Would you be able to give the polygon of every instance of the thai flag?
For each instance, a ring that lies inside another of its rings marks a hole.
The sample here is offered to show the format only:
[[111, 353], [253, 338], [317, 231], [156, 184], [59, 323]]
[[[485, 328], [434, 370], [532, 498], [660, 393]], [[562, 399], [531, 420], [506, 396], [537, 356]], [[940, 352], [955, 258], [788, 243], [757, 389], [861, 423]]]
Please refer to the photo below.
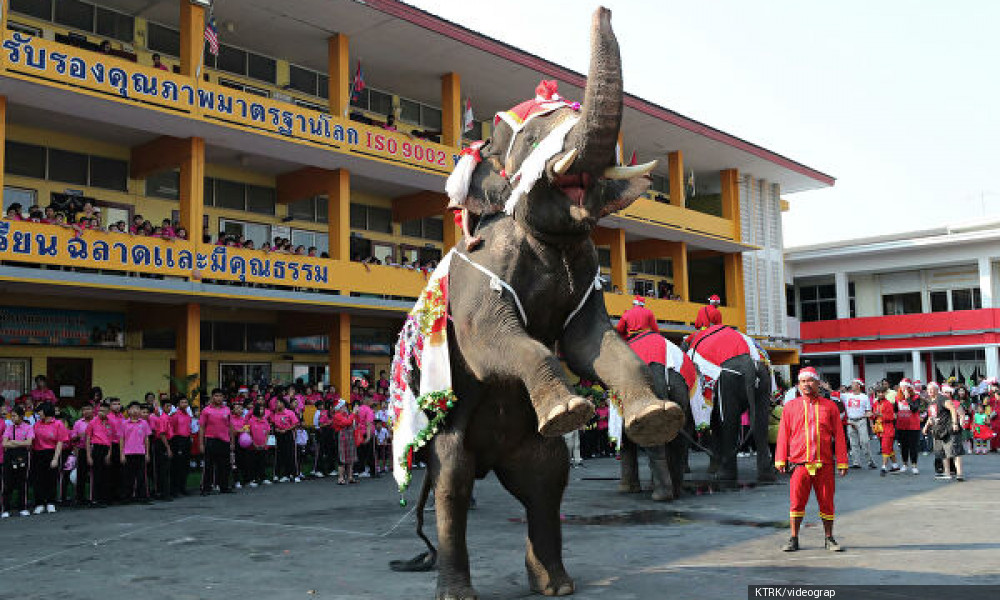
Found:
[[352, 102], [357, 102], [360, 94], [366, 87], [363, 76], [360, 60], [359, 59], [352, 83]]
[[219, 42], [218, 31], [214, 16], [209, 21], [205, 28], [204, 35], [205, 40], [209, 43], [209, 51], [213, 56], [218, 56], [219, 52]]

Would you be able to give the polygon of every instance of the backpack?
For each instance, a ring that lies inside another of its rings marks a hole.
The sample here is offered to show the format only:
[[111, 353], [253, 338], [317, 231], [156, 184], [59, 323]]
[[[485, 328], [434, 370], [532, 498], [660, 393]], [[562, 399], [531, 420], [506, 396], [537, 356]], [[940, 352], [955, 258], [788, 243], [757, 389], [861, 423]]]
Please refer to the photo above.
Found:
[[950, 436], [952, 432], [952, 421], [951, 412], [942, 405], [939, 405], [938, 413], [932, 428], [932, 432], [935, 439], [940, 440], [947, 440]]

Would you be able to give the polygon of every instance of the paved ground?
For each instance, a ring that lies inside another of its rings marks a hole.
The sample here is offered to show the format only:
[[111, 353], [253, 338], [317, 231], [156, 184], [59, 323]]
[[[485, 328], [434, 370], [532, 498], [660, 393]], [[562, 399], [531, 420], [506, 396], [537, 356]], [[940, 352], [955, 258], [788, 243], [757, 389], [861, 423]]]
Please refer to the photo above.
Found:
[[[612, 480], [618, 464], [610, 459], [588, 460], [586, 468], [573, 470], [564, 510], [565, 563], [578, 584], [577, 598], [745, 598], [750, 583], [883, 584], [999, 584], [1000, 455], [966, 457], [968, 482], [935, 482], [927, 457], [922, 474], [879, 477], [876, 471], [853, 471], [839, 483], [837, 537], [847, 550], [837, 556], [824, 551], [814, 501], [810, 502], [801, 552], [790, 556], [776, 550], [786, 537], [787, 484], [689, 496], [670, 505], [653, 503], [645, 496], [619, 495]], [[229, 496], [191, 497], [171, 503], [92, 510], [64, 510], [56, 514], [0, 521], [0, 598], [79, 600], [234, 598], [278, 600], [320, 598], [433, 598], [434, 573], [400, 574], [387, 569], [389, 559], [410, 557], [423, 548], [413, 532], [412, 514], [398, 506], [391, 479], [385, 478], [339, 488], [329, 479], [279, 485]], [[491, 478], [477, 484], [478, 510], [472, 511], [469, 538], [475, 584], [482, 598], [510, 599], [529, 596], [523, 566], [525, 524], [520, 506]], [[695, 454], [696, 477], [705, 457]]]

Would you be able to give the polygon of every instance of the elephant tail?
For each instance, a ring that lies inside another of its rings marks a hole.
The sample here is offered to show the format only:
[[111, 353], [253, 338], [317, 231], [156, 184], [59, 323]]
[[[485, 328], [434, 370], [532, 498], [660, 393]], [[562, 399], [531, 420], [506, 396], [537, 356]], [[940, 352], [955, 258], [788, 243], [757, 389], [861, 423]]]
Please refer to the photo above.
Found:
[[401, 572], [424, 572], [434, 570], [436, 566], [437, 550], [423, 531], [424, 519], [424, 509], [430, 493], [432, 480], [431, 470], [427, 470], [422, 483], [416, 508], [416, 533], [428, 548], [428, 552], [423, 552], [408, 560], [394, 560], [389, 562], [390, 570]]

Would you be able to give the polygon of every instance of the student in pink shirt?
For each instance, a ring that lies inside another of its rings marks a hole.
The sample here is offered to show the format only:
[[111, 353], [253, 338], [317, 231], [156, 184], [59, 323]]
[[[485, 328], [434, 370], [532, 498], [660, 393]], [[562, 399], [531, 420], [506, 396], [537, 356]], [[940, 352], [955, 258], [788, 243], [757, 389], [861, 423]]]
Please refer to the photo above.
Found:
[[[234, 488], [239, 489], [251, 482], [249, 459], [249, 450], [241, 446], [239, 442], [240, 435], [249, 432], [249, 413], [244, 404], [238, 400], [233, 402], [230, 420], [236, 472]], [[250, 404], [249, 399], [245, 403]]]
[[112, 501], [112, 482], [110, 478], [111, 456], [112, 447], [117, 441], [117, 430], [109, 418], [111, 404], [107, 401], [102, 401], [98, 408], [98, 415], [88, 423], [85, 445], [86, 449], [86, 463], [91, 472], [90, 491], [90, 500], [96, 507], [103, 507]]
[[295, 443], [295, 429], [298, 424], [299, 420], [294, 413], [286, 408], [286, 404], [284, 399], [279, 398], [276, 404], [276, 409], [270, 417], [275, 431], [276, 441], [276, 448], [275, 475], [279, 482], [287, 482], [291, 479], [298, 483], [301, 479], [297, 476], [298, 470], [297, 457]]
[[336, 441], [333, 426], [333, 420], [330, 409], [330, 404], [321, 400], [316, 403], [317, 410], [316, 419], [317, 428], [316, 451], [313, 473], [334, 476], [336, 460]]
[[362, 439], [358, 445], [358, 463], [365, 468], [358, 476], [364, 478], [373, 476], [378, 477], [375, 467], [375, 450], [373, 438], [375, 414], [371, 406], [373, 399], [372, 389], [368, 389], [360, 406], [357, 411], [359, 434], [355, 434]]
[[204, 463], [201, 490], [203, 496], [209, 494], [214, 483], [218, 485], [221, 493], [232, 493], [229, 484], [229, 474], [231, 470], [232, 435], [230, 420], [230, 409], [223, 404], [225, 397], [221, 389], [215, 388], [212, 392], [210, 404], [202, 409], [199, 419], [199, 438], [204, 457]]
[[141, 418], [141, 405], [137, 402], [131, 402], [128, 408], [128, 418], [121, 423], [121, 460], [124, 466], [126, 490], [129, 499], [137, 502], [148, 503], [148, 486], [146, 474], [147, 465], [150, 461], [150, 441], [151, 430], [147, 421]]
[[108, 478], [112, 499], [123, 500], [126, 496], [126, 487], [124, 483], [124, 466], [122, 462], [120, 443], [121, 434], [120, 427], [125, 418], [121, 400], [116, 397], [109, 398], [110, 408], [108, 418], [112, 425], [114, 433], [110, 455], [111, 461], [108, 474]]
[[188, 398], [181, 394], [176, 395], [176, 409], [169, 416], [171, 437], [170, 442], [172, 454], [170, 476], [173, 496], [187, 495], [187, 482], [191, 452], [191, 427], [192, 417], [190, 413]]
[[31, 390], [30, 394], [32, 401], [32, 405], [36, 407], [45, 402], [49, 402], [54, 405], [58, 401], [53, 391], [48, 388], [47, 383], [47, 378], [43, 375], [39, 375], [34, 378], [35, 387]]
[[261, 484], [271, 485], [272, 481], [265, 476], [265, 467], [267, 448], [267, 440], [271, 430], [271, 424], [265, 412], [266, 410], [262, 402], [253, 404], [251, 416], [247, 420], [247, 427], [251, 437], [252, 445], [248, 450], [249, 471], [251, 478], [250, 487], [254, 488]]
[[170, 441], [172, 430], [169, 414], [173, 406], [169, 397], [164, 397], [160, 402], [160, 413], [154, 412], [150, 414], [150, 423], [153, 435], [151, 444], [153, 461], [153, 473], [155, 474], [157, 499], [167, 501], [172, 501], [170, 475], [173, 456]]
[[2, 437], [2, 444], [4, 457], [3, 464], [3, 478], [2, 503], [0, 507], [0, 517], [9, 517], [9, 511], [16, 508], [12, 501], [13, 494], [17, 492], [19, 496], [20, 515], [25, 517], [31, 514], [28, 510], [28, 484], [30, 472], [30, 450], [33, 443], [34, 428], [24, 420], [25, 411], [23, 406], [15, 406], [11, 414], [11, 423], [5, 427]]
[[87, 501], [87, 486], [90, 482], [90, 469], [87, 462], [86, 441], [86, 432], [90, 422], [94, 417], [94, 408], [89, 404], [84, 404], [81, 410], [81, 418], [75, 422], [70, 432], [70, 443], [75, 455], [77, 476], [74, 494], [76, 504], [81, 506]]
[[35, 424], [31, 458], [33, 467], [35, 515], [46, 511], [50, 513], [56, 512], [55, 503], [58, 496], [58, 484], [63, 450], [69, 442], [69, 433], [63, 421], [55, 419], [56, 410], [53, 404], [46, 402], [39, 407], [41, 418]]

